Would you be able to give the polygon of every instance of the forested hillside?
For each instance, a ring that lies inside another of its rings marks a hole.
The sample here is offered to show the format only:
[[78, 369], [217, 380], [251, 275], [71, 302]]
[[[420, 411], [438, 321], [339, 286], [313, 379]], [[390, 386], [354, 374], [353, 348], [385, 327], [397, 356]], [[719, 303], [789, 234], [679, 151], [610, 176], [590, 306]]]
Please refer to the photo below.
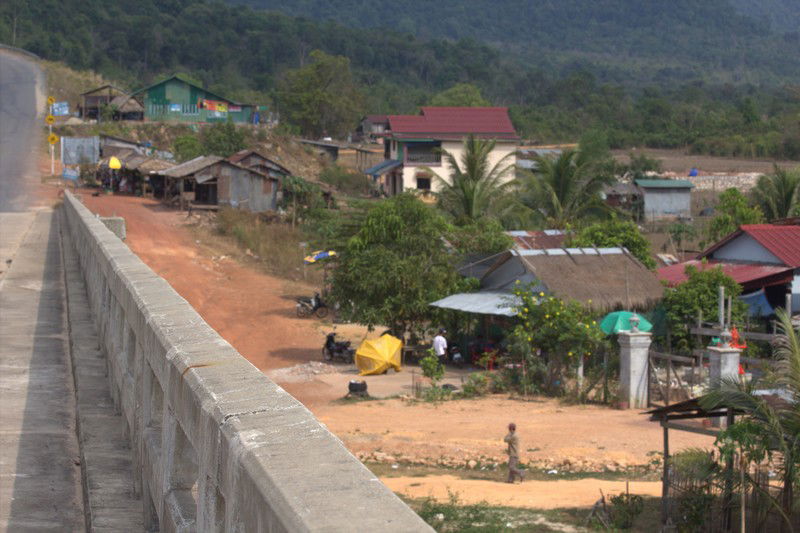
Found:
[[[160, 76], [180, 72], [236, 100], [272, 105], [281, 112], [280, 83], [312, 59], [314, 49], [347, 58], [360, 96], [349, 110], [351, 124], [363, 113], [408, 113], [429, 102], [446, 102], [441, 93], [456, 84], [469, 84], [492, 104], [509, 106], [518, 131], [535, 142], [575, 141], [588, 132], [604, 136], [611, 146], [687, 147], [702, 153], [800, 159], [800, 125], [795, 118], [800, 110], [799, 42], [770, 28], [770, 23], [738, 14], [727, 0], [669, 2], [671, 9], [661, 8], [662, 2], [552, 0], [536, 2], [536, 11], [520, 0], [437, 2], [426, 0], [398, 0], [391, 6], [382, 0], [365, 3], [348, 0], [296, 0], [288, 3], [294, 12], [323, 17], [332, 13], [352, 26], [205, 0], [6, 0], [0, 3], [0, 40], [76, 68], [93, 69], [133, 90]], [[276, 0], [247, 0], [268, 6]]]
[[[800, 42], [797, 38], [797, 23], [800, 19], [800, 3], [792, 0], [770, 0], [756, 2], [741, 0], [680, 0], [658, 1], [624, 0], [464, 0], [448, 2], [437, 0], [377, 0], [366, 2], [353, 0], [231, 0], [264, 9], [276, 10], [320, 20], [333, 20], [350, 27], [382, 28], [412, 34], [422, 38], [473, 38], [498, 45], [528, 62], [566, 74], [577, 67], [588, 69], [602, 80], [629, 84], [672, 83], [695, 79], [715, 82], [750, 83], [758, 84], [794, 80], [800, 72]], [[795, 33], [784, 36], [793, 21]]]

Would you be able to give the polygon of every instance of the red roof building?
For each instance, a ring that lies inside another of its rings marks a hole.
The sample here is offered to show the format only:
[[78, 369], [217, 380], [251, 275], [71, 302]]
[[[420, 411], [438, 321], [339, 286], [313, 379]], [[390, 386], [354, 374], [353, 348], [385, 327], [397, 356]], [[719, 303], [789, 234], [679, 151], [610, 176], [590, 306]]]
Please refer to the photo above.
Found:
[[419, 115], [389, 115], [390, 135], [398, 139], [460, 140], [469, 135], [473, 135], [477, 137], [504, 140], [518, 141], [519, 137], [511, 121], [506, 107], [423, 107]]
[[507, 179], [513, 179], [513, 167], [516, 163], [516, 149], [520, 139], [511, 121], [506, 107], [423, 107], [418, 115], [388, 115], [388, 130], [384, 134], [384, 154], [386, 161], [364, 170], [388, 196], [394, 195], [406, 190], [419, 190], [423, 198], [430, 197], [425, 193], [438, 190], [442, 181], [448, 182], [452, 170], [443, 155], [446, 151], [459, 161], [463, 152], [463, 140], [470, 136], [497, 141], [489, 156], [490, 164], [495, 165], [502, 161], [504, 167], [508, 166]]
[[674, 287], [689, 278], [685, 273], [686, 267], [690, 265], [699, 269], [720, 268], [742, 286], [745, 293], [764, 289], [767, 298], [773, 307], [784, 307], [787, 293], [791, 293], [793, 312], [800, 310], [800, 225], [787, 223], [781, 224], [766, 224], [744, 225], [700, 254], [696, 259], [658, 269], [659, 278]]

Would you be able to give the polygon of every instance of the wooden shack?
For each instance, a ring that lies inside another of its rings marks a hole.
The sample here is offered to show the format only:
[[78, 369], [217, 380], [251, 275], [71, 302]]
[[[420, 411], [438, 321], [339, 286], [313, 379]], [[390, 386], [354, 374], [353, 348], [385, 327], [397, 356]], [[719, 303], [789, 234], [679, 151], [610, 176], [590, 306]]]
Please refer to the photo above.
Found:
[[81, 117], [85, 119], [98, 119], [103, 108], [108, 105], [117, 97], [124, 96], [125, 92], [121, 89], [110, 84], [107, 84], [83, 93], [80, 96], [79, 112]]
[[170, 203], [176, 203], [182, 208], [215, 208], [219, 206], [228, 206], [245, 209], [252, 212], [264, 212], [276, 209], [279, 186], [278, 179], [249, 168], [244, 167], [217, 156], [201, 156], [158, 173], [165, 178], [163, 198]]

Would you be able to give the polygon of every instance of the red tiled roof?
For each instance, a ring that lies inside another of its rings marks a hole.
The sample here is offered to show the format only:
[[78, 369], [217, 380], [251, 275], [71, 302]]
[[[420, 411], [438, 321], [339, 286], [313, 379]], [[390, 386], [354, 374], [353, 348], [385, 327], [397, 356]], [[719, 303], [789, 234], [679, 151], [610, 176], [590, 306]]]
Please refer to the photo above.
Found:
[[793, 268], [771, 265], [734, 263], [711, 261], [703, 262], [699, 260], [692, 260], [660, 268], [657, 272], [659, 279], [667, 282], [669, 286], [676, 286], [689, 279], [684, 270], [688, 264], [700, 270], [706, 270], [718, 267], [722, 268], [723, 272], [745, 287], [745, 290], [789, 282], [793, 276]]
[[413, 135], [440, 138], [444, 136], [452, 136], [456, 138], [471, 134], [482, 137], [489, 137], [501, 139], [519, 139], [508, 114], [508, 108], [504, 107], [423, 107], [420, 115], [392, 115], [388, 117], [392, 135], [407, 138]]

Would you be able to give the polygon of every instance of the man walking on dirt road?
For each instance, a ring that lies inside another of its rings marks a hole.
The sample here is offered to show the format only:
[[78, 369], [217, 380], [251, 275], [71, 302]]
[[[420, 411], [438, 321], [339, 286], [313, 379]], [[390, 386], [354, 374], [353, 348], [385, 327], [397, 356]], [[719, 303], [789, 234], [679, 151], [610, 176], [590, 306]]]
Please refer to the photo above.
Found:
[[508, 425], [509, 433], [504, 438], [504, 440], [508, 445], [507, 453], [509, 457], [508, 462], [509, 473], [507, 483], [514, 483], [515, 477], [519, 478], [520, 482], [524, 481], [524, 473], [518, 468], [519, 458], [519, 440], [516, 434], [516, 426], [513, 422]]

